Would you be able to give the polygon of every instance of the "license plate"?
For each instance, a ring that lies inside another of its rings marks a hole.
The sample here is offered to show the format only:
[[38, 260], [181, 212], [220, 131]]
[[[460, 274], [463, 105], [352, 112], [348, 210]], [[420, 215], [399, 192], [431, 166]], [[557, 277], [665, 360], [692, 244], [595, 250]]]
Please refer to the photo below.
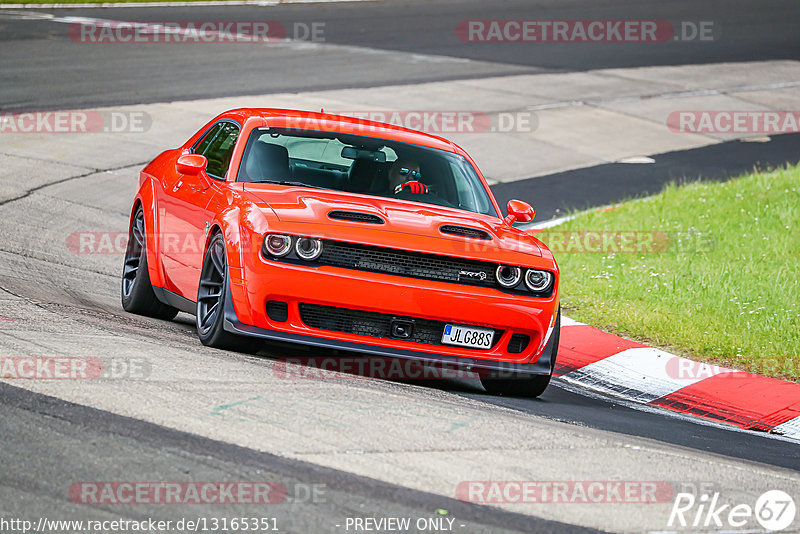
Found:
[[491, 348], [494, 334], [494, 330], [490, 329], [446, 324], [441, 341], [444, 344], [462, 346], [473, 348], [487, 349]]

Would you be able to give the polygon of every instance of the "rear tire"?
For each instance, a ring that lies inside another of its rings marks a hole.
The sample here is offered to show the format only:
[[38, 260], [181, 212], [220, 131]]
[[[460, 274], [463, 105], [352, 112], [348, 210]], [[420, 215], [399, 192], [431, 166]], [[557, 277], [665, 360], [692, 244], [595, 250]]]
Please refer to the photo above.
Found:
[[199, 339], [205, 346], [248, 353], [258, 352], [262, 344], [260, 339], [235, 335], [224, 330], [224, 310], [226, 301], [230, 298], [230, 293], [225, 243], [223, 236], [217, 232], [211, 239], [206, 251], [201, 272], [196, 305], [196, 326]]
[[555, 364], [558, 348], [560, 336], [560, 321], [561, 313], [559, 309], [551, 340], [553, 345], [551, 358], [552, 366], [549, 375], [529, 375], [521, 374], [506, 378], [495, 378], [491, 374], [486, 377], [481, 377], [481, 384], [488, 393], [498, 395], [536, 398], [543, 394], [550, 382]]
[[132, 222], [125, 257], [122, 277], [121, 298], [123, 309], [131, 313], [167, 320], [173, 319], [178, 314], [178, 309], [163, 303], [156, 296], [150, 281], [148, 268], [146, 242], [146, 234], [143, 210], [140, 205], [136, 211]]

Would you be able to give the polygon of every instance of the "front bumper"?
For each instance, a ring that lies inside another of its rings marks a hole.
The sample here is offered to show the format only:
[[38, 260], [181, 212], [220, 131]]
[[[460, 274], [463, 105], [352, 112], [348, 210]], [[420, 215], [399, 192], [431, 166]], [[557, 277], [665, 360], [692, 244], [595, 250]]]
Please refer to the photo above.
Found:
[[[543, 361], [533, 372], [539, 374], [550, 371], [546, 345], [558, 307], [558, 286], [548, 298], [510, 294], [491, 288], [409, 278], [403, 276], [362, 271], [330, 266], [311, 266], [271, 261], [256, 253], [245, 258], [244, 268], [232, 268], [231, 281], [232, 304], [226, 312], [226, 328], [240, 334], [309, 345], [378, 355], [434, 361], [458, 361], [474, 367], [481, 363], [490, 367], [497, 363], [528, 366]], [[301, 317], [300, 304], [334, 307], [347, 310], [502, 330], [491, 349], [474, 349], [441, 344], [413, 342], [386, 336], [378, 337], [311, 327]], [[268, 301], [285, 302], [288, 309], [288, 317], [281, 321], [272, 320], [267, 313]], [[526, 347], [519, 352], [508, 351], [514, 334], [529, 338]]]
[[480, 374], [489, 373], [495, 377], [510, 377], [522, 375], [551, 375], [553, 371], [558, 347], [554, 345], [559, 336], [551, 335], [545, 347], [533, 363], [520, 363], [488, 360], [417, 351], [336, 339], [332, 339], [275, 330], [243, 324], [239, 320], [234, 309], [231, 299], [225, 299], [225, 312], [224, 329], [231, 333], [268, 340], [343, 351], [382, 357], [415, 360], [430, 364], [455, 368]]

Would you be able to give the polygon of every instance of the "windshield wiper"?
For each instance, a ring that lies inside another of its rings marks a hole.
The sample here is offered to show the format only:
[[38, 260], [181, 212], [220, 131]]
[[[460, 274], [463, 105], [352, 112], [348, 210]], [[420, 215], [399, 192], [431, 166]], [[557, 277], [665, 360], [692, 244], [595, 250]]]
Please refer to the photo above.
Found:
[[269, 180], [255, 180], [245, 183], [263, 183], [280, 185], [304, 187], [318, 189], [332, 189], [327, 187], [312, 185], [297, 181], [291, 181]]

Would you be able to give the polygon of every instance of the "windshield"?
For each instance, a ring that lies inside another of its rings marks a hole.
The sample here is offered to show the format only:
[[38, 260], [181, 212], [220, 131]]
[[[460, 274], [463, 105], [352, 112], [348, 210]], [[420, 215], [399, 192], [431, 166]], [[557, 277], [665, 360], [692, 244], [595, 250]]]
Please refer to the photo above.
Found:
[[256, 182], [279, 183], [337, 190], [444, 206], [487, 215], [497, 216], [489, 196], [471, 163], [460, 155], [440, 150], [389, 140], [330, 132], [267, 128], [254, 130], [249, 137], [237, 178], [237, 182]]

